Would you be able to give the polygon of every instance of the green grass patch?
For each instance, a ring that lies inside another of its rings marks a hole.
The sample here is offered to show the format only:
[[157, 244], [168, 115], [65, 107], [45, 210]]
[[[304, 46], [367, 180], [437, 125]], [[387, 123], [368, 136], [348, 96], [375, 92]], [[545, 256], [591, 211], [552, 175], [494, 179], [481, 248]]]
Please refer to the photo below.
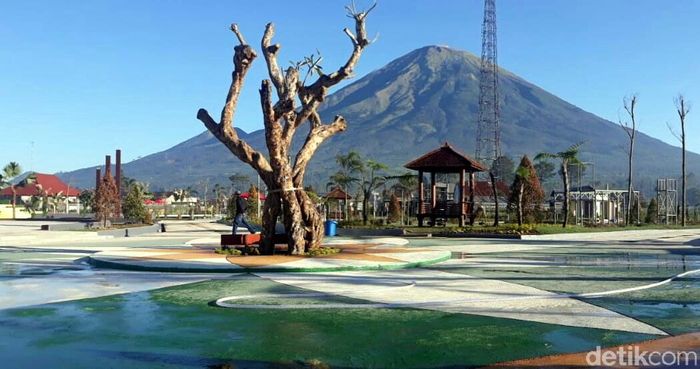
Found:
[[[278, 368], [313, 361], [333, 367], [361, 367], [406, 368], [473, 366], [542, 355], [589, 350], [598, 345], [607, 346], [648, 339], [649, 335], [581, 328], [497, 318], [414, 309], [335, 309], [250, 310], [218, 308], [209, 303], [223, 296], [263, 293], [297, 293], [303, 290], [259, 278], [245, 277], [196, 283], [152, 291], [122, 295], [119, 299], [99, 298], [51, 304], [56, 312], [43, 316], [24, 315], [21, 308], [0, 312], [0, 356], [18, 367], [33, 367], [44, 362], [54, 368], [91, 368], [96, 363], [106, 367], [133, 368], [152, 367], [156, 362], [160, 368], [202, 368], [214, 365], [230, 364], [234, 367]], [[331, 302], [361, 301], [333, 296], [325, 299], [307, 298], [293, 303], [321, 304]], [[575, 337], [564, 342], [561, 337]]]

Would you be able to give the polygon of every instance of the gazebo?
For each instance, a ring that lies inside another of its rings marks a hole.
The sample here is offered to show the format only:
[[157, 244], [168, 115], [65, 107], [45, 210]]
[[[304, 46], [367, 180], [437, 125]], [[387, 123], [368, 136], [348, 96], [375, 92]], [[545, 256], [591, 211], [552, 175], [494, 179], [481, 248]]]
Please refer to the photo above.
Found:
[[[342, 202], [344, 207], [349, 205], [349, 203], [352, 198], [349, 194], [339, 187], [335, 187], [328, 193], [324, 196], [328, 200], [333, 200], [337, 202], [338, 206], [335, 212], [331, 211], [331, 208], [328, 209], [329, 213], [328, 215], [332, 218], [337, 219], [344, 219], [343, 212], [341, 209], [340, 204]], [[345, 203], [348, 202], [348, 204]]]
[[[449, 143], [445, 142], [443, 146], [420, 157], [406, 164], [406, 168], [418, 171], [418, 219], [419, 226], [423, 226], [424, 219], [428, 217], [434, 226], [436, 219], [458, 218], [460, 226], [464, 226], [467, 216], [471, 217], [474, 201], [474, 193], [475, 177], [474, 173], [487, 170], [482, 164], [454, 149]], [[459, 195], [451, 201], [438, 201], [436, 186], [436, 173], [459, 173], [458, 191], [454, 192]], [[425, 199], [424, 173], [430, 173], [431, 185], [429, 198]], [[469, 176], [469, 186], [467, 192], [466, 179], [467, 172]], [[469, 193], [469, 200], [465, 197]]]

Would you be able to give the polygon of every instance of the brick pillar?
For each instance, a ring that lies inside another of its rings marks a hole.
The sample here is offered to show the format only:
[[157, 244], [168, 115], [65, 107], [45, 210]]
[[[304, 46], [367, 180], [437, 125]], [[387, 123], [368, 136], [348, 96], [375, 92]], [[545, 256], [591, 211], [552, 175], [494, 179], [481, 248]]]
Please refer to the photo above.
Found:
[[100, 184], [101, 180], [101, 168], [96, 168], [95, 186], [95, 190], [96, 192]]
[[115, 174], [115, 180], [117, 188], [118, 198], [118, 215], [121, 216], [121, 197], [122, 193], [121, 182], [121, 150], [117, 148], [115, 158], [116, 165]]
[[105, 176], [110, 175], [111, 175], [111, 157], [110, 155], [106, 155], [105, 158]]

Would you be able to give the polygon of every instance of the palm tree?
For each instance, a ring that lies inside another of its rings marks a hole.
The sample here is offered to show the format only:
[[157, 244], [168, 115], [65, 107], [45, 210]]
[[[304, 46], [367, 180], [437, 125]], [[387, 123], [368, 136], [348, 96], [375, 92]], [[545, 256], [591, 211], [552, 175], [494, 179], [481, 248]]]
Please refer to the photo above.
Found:
[[361, 187], [363, 195], [363, 209], [362, 213], [363, 217], [363, 224], [367, 225], [368, 217], [368, 212], [369, 198], [372, 194], [373, 190], [378, 188], [386, 182], [386, 177], [378, 174], [379, 171], [387, 170], [388, 168], [386, 165], [372, 160], [367, 160], [366, 165], [363, 164], [360, 168], [362, 175]]
[[517, 184], [516, 192], [517, 204], [517, 218], [518, 226], [522, 228], [523, 222], [523, 197], [525, 190], [525, 186], [531, 176], [531, 172], [529, 167], [519, 166], [515, 173], [515, 178], [514, 183]]
[[2, 185], [6, 185], [10, 187], [12, 192], [12, 210], [13, 214], [11, 218], [16, 219], [16, 189], [15, 185], [10, 181], [22, 173], [20, 165], [16, 162], [11, 162], [3, 168], [2, 175], [0, 176], [0, 180], [2, 183]]
[[346, 195], [345, 204], [345, 218], [348, 219], [348, 201], [347, 194], [349, 190], [348, 187], [353, 183], [358, 181], [358, 178], [353, 176], [362, 170], [363, 164], [361, 156], [356, 151], [350, 151], [347, 155], [338, 154], [336, 157], [336, 163], [340, 166], [340, 170], [330, 179], [342, 188]]
[[562, 177], [564, 188], [564, 194], [563, 211], [564, 213], [562, 227], [566, 227], [568, 223], [569, 210], [569, 178], [568, 169], [569, 165], [573, 165], [581, 163], [578, 157], [580, 146], [584, 143], [582, 142], [571, 146], [567, 149], [561, 152], [555, 153], [551, 153], [543, 152], [538, 154], [535, 158], [535, 160], [552, 159], [559, 159], [561, 162], [560, 172]]

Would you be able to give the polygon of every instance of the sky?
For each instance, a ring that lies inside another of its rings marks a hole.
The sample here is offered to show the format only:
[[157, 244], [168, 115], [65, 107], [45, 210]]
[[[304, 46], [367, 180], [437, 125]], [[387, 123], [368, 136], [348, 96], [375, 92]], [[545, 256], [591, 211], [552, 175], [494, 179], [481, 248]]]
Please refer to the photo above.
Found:
[[[236, 21], [250, 44], [257, 46], [267, 21], [276, 23], [276, 42], [282, 45], [280, 62], [284, 65], [318, 50], [323, 56], [324, 69], [332, 70], [345, 61], [351, 46], [342, 29], [353, 24], [344, 11], [345, 0], [249, 1], [123, 0], [61, 1], [36, 0], [30, 1], [6, 1], [0, 4], [0, 92], [0, 165], [16, 160], [27, 170], [52, 173], [99, 165], [105, 155], [121, 147], [125, 162], [166, 149], [205, 130], [195, 116], [201, 106], [218, 116], [230, 82], [232, 48], [237, 42], [227, 26]], [[641, 131], [678, 146], [666, 124], [678, 125], [673, 99], [679, 92], [700, 106], [700, 51], [696, 45], [700, 35], [700, 0], [497, 0], [498, 24], [498, 57], [500, 66], [583, 109], [615, 122], [623, 115], [622, 98], [636, 92], [639, 97], [637, 113]], [[369, 34], [377, 36], [376, 42], [367, 48], [356, 70], [356, 79], [413, 50], [428, 45], [443, 45], [480, 55], [483, 0], [381, 0], [366, 23]], [[262, 57], [258, 58], [249, 75], [233, 124], [247, 132], [262, 128], [257, 90], [266, 73]], [[691, 111], [688, 117], [688, 149], [700, 153], [700, 111]], [[369, 0], [356, 0], [358, 5], [370, 5]]]

